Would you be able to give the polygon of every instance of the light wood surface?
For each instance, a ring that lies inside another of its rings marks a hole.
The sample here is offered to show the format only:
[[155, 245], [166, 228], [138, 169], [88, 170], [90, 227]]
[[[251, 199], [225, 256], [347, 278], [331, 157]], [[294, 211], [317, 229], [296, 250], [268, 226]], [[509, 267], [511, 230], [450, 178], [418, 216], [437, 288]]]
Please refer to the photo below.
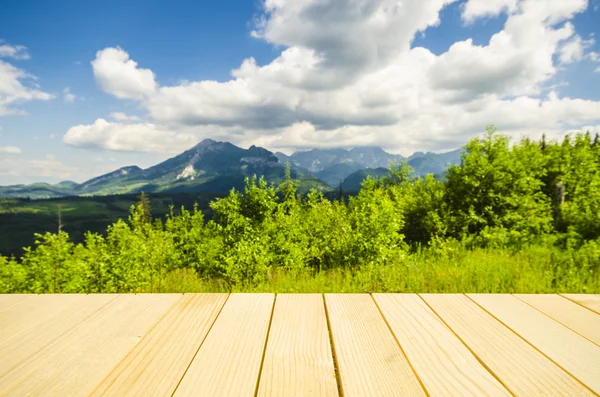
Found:
[[176, 390], [174, 396], [254, 396], [257, 384], [274, 302], [274, 294], [231, 294], [216, 321]]
[[329, 318], [333, 344], [337, 361], [342, 390], [344, 397], [359, 396], [422, 396], [426, 395], [408, 361], [394, 338], [371, 297], [366, 294], [325, 294], [326, 304]]
[[91, 390], [127, 353], [144, 335], [145, 331], [182, 295], [122, 295], [88, 317], [86, 321], [75, 326], [67, 335], [53, 342], [14, 368], [0, 379], [0, 396], [24, 396], [28, 395], [51, 396], [88, 396]]
[[330, 345], [329, 336], [323, 298], [321, 294], [278, 294], [275, 306], [259, 385], [258, 396], [283, 396], [287, 395], [300, 396], [308, 395], [313, 396], [338, 396], [332, 352]]
[[516, 297], [584, 337], [596, 344], [600, 347], [600, 315], [597, 314], [563, 297], [557, 295], [543, 294], [538, 295], [532, 294], [515, 294]]
[[590, 391], [505, 326], [499, 322], [464, 295], [428, 294], [420, 294], [427, 304], [432, 308], [493, 374], [514, 394], [518, 396], [593, 396]]
[[125, 396], [171, 396], [179, 383], [227, 299], [227, 294], [187, 294], [174, 305], [169, 311], [153, 328], [148, 334], [112, 371], [93, 392], [92, 396], [114, 395]]
[[5, 382], [4, 377], [18, 365], [30, 359], [49, 345], [69, 338], [74, 327], [83, 323], [105, 306], [116, 299], [115, 295], [36, 295], [27, 300], [0, 313], [0, 376], [0, 391]]
[[24, 300], [35, 296], [31, 294], [2, 294], [0, 297], [0, 312], [1, 312], [24, 301]]
[[584, 294], [561, 294], [565, 297], [599, 314], [600, 314], [600, 295]]
[[0, 396], [346, 396], [477, 396], [496, 395], [533, 396], [600, 396], [600, 360], [598, 295], [356, 294], [112, 294], [71, 295], [51, 294], [47, 295], [0, 295]]
[[556, 363], [595, 392], [600, 394], [600, 347], [581, 337], [574, 332], [511, 295], [469, 294], [468, 296], [499, 320]]
[[507, 389], [487, 371], [455, 335], [423, 301], [419, 296], [412, 294], [373, 294], [374, 298], [412, 365], [422, 381], [430, 396], [511, 396]]

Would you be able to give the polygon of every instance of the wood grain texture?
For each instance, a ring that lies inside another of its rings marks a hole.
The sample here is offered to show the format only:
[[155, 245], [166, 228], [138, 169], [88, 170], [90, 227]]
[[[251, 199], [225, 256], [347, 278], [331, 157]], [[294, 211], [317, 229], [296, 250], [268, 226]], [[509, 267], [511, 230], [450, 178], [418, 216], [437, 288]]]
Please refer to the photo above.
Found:
[[332, 352], [330, 344], [323, 298], [321, 294], [278, 294], [275, 306], [265, 354], [263, 368], [259, 385], [258, 396], [338, 396]]
[[28, 294], [0, 294], [0, 312], [1, 312], [13, 306], [17, 305], [27, 299], [36, 295]]
[[417, 294], [373, 294], [374, 298], [410, 362], [422, 381], [430, 396], [511, 396], [506, 388], [492, 376], [464, 345], [440, 319], [423, 301]]
[[87, 396], [95, 385], [108, 374], [158, 319], [177, 299], [181, 299], [181, 295], [170, 294], [158, 295], [143, 294], [145, 295], [120, 295], [71, 330], [68, 334], [45, 347], [0, 378], [0, 396], [11, 396], [40, 395], [47, 396]]
[[104, 379], [91, 395], [96, 396], [168, 396], [172, 395], [211, 327], [227, 298], [228, 294], [185, 294], [183, 298], [176, 302], [170, 310], [114, 369], [108, 377]]
[[275, 297], [271, 294], [231, 294], [214, 324], [175, 392], [174, 396], [254, 396], [258, 382], [259, 374]]
[[515, 294], [516, 297], [530, 305], [584, 337], [600, 346], [600, 315], [597, 314], [565, 298], [558, 295], [534, 294]]
[[436, 313], [479, 359], [512, 393], [518, 396], [592, 396], [593, 393], [517, 335], [464, 295], [442, 294], [420, 294], [426, 302]]
[[593, 311], [600, 314], [600, 294], [563, 294], [561, 295]]
[[72, 330], [103, 307], [116, 299], [117, 295], [60, 295], [34, 295], [29, 299], [0, 313], [0, 375], [0, 383], [2, 383], [3, 376], [21, 363], [29, 359], [45, 347], [62, 339], [68, 338]]
[[422, 396], [426, 395], [409, 363], [397, 343], [370, 295], [366, 294], [326, 294], [325, 297], [335, 355], [336, 355], [342, 392], [345, 397], [360, 396]]
[[468, 296], [499, 320], [534, 346], [559, 365], [594, 391], [600, 394], [600, 347], [586, 339], [511, 295], [489, 294], [468, 294]]

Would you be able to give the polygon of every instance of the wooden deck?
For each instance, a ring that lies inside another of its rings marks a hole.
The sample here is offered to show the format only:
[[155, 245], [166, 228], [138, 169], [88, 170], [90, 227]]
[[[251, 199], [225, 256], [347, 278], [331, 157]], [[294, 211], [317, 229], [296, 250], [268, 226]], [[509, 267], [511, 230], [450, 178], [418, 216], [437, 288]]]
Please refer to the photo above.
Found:
[[358, 294], [158, 294], [106, 295], [0, 295], [0, 396], [394, 396], [589, 396], [600, 395], [600, 295]]

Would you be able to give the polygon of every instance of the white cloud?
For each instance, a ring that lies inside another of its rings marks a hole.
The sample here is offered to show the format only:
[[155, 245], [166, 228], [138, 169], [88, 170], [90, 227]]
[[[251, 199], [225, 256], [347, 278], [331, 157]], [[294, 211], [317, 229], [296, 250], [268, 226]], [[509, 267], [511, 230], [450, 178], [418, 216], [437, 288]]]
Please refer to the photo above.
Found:
[[151, 70], [138, 68], [137, 63], [130, 59], [128, 53], [118, 47], [116, 48], [107, 48], [97, 52], [96, 57], [91, 63], [96, 81], [102, 90], [115, 96], [122, 99], [142, 99], [146, 96], [152, 94], [155, 90], [157, 86], [155, 81], [154, 74]]
[[93, 125], [80, 125], [72, 127], [68, 130], [63, 139], [64, 143], [74, 146], [119, 151], [163, 152], [171, 150], [175, 151], [192, 146], [197, 142], [194, 136], [181, 133], [176, 133], [150, 123], [129, 124], [116, 122], [114, 123], [98, 118]]
[[518, 0], [470, 0], [463, 4], [462, 19], [467, 23], [471, 23], [480, 18], [495, 17], [505, 12], [512, 13], [517, 9]]
[[140, 121], [139, 117], [132, 115], [131, 116], [126, 114], [122, 112], [112, 112], [114, 113], [110, 113], [109, 117], [114, 120], [123, 122], [132, 121]]
[[14, 46], [7, 44], [3, 44], [5, 41], [0, 39], [0, 57], [7, 57], [12, 58], [18, 60], [23, 60], [30, 59], [30, 56], [25, 46], [19, 45]]
[[584, 58], [584, 54], [587, 49], [591, 47], [595, 43], [594, 39], [583, 40], [579, 35], [574, 35], [571, 39], [565, 42], [560, 49], [559, 54], [559, 61], [563, 64], [567, 64], [575, 62], [580, 61]]
[[27, 83], [36, 80], [35, 76], [30, 75], [23, 70], [16, 67], [10, 64], [0, 60], [0, 116], [19, 114], [24, 114], [23, 110], [13, 107], [16, 105], [33, 100], [48, 100], [53, 98], [53, 96], [37, 88], [35, 83], [27, 85]]
[[[252, 35], [282, 47], [280, 55], [270, 63], [260, 66], [250, 57], [233, 71], [229, 82], [198, 81], [158, 87], [149, 69], [139, 69], [124, 50], [111, 48], [99, 51], [95, 63], [107, 58], [119, 58], [108, 82], [102, 83], [95, 65], [94, 72], [102, 88], [118, 97], [139, 99], [140, 106], [148, 111], [149, 123], [125, 123], [124, 115], [113, 117], [118, 122], [110, 123], [100, 119], [93, 124], [74, 127], [65, 135], [65, 142], [74, 145], [116, 150], [160, 151], [174, 152], [190, 146], [200, 137], [218, 137], [242, 145], [258, 144], [271, 148], [292, 148], [379, 145], [391, 151], [450, 149], [459, 146], [490, 122], [513, 135], [553, 133], [600, 121], [600, 102], [560, 97], [554, 92], [546, 95], [550, 86], [558, 87], [561, 83], [553, 80], [561, 63], [572, 62], [592, 55], [585, 55], [586, 42], [577, 36], [570, 19], [588, 5], [586, 0], [547, 0], [493, 1], [469, 0], [464, 6], [462, 18], [466, 23], [507, 12], [508, 17], [503, 29], [491, 37], [490, 42], [477, 46], [470, 39], [455, 43], [444, 53], [437, 55], [425, 48], [409, 48], [414, 35], [439, 22], [439, 12], [449, 1], [403, 2], [387, 0], [343, 0], [299, 1], [266, 0], [264, 14]], [[140, 84], [142, 75], [147, 76], [145, 84]]]
[[56, 159], [18, 159], [13, 157], [0, 158], [0, 176], [16, 177], [20, 181], [27, 179], [34, 181], [38, 181], [41, 179], [53, 178], [60, 179], [70, 179], [81, 172], [81, 168], [67, 165]]
[[13, 146], [0, 146], [0, 153], [5, 154], [19, 154], [21, 153], [21, 149], [17, 147]]
[[[265, 0], [264, 5], [265, 13], [260, 19], [252, 35], [273, 44], [287, 47], [297, 52], [302, 58], [290, 60], [284, 56], [274, 64], [276, 70], [270, 72], [293, 78], [291, 82], [304, 87], [311, 87], [319, 90], [328, 87], [338, 87], [354, 80], [363, 72], [380, 68], [410, 48], [410, 44], [416, 34], [439, 23], [439, 10], [456, 0], [407, 1], [387, 0], [330, 0], [316, 1], [300, 0], [296, 1], [276, 0]], [[297, 73], [297, 68], [302, 69], [301, 73]]]
[[[586, 58], [590, 60], [592, 62], [600, 64], [600, 53], [599, 53], [592, 51], [586, 55]], [[598, 66], [593, 72], [600, 73], [600, 66]]]
[[71, 103], [75, 101], [76, 97], [74, 94], [72, 94], [69, 87], [67, 87], [63, 89], [63, 98], [65, 102], [67, 102]]
[[580, 128], [569, 131], [570, 132], [585, 132], [583, 133], [589, 132], [592, 136], [592, 137], [596, 134], [600, 134], [600, 125], [585, 125], [587, 126], [583, 126]]

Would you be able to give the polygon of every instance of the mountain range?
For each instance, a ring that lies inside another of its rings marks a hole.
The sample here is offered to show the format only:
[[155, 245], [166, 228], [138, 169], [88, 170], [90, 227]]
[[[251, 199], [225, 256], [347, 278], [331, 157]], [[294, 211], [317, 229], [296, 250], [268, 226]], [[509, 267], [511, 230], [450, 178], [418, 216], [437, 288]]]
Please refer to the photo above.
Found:
[[[64, 181], [54, 185], [39, 183], [28, 185], [16, 185], [0, 187], [0, 197], [28, 197], [32, 199], [72, 196], [107, 195], [145, 192], [150, 193], [203, 192], [220, 193], [227, 192], [233, 188], [243, 189], [245, 178], [254, 175], [264, 175], [268, 182], [279, 183], [285, 176], [285, 163], [289, 163], [292, 170], [292, 176], [300, 181], [299, 190], [304, 192], [314, 188], [324, 191], [330, 191], [342, 184], [343, 190], [354, 191], [360, 189], [360, 183], [368, 176], [383, 176], [393, 162], [404, 160], [402, 156], [388, 153], [377, 147], [360, 147], [349, 150], [341, 149], [316, 149], [294, 153], [289, 156], [283, 153], [273, 153], [263, 148], [254, 146], [244, 149], [227, 142], [218, 142], [207, 138], [194, 147], [168, 160], [146, 169], [135, 166], [128, 166], [94, 178], [80, 184], [70, 181]], [[441, 175], [448, 165], [460, 162], [461, 149], [446, 153], [416, 153], [406, 159], [418, 176], [430, 173]]]

